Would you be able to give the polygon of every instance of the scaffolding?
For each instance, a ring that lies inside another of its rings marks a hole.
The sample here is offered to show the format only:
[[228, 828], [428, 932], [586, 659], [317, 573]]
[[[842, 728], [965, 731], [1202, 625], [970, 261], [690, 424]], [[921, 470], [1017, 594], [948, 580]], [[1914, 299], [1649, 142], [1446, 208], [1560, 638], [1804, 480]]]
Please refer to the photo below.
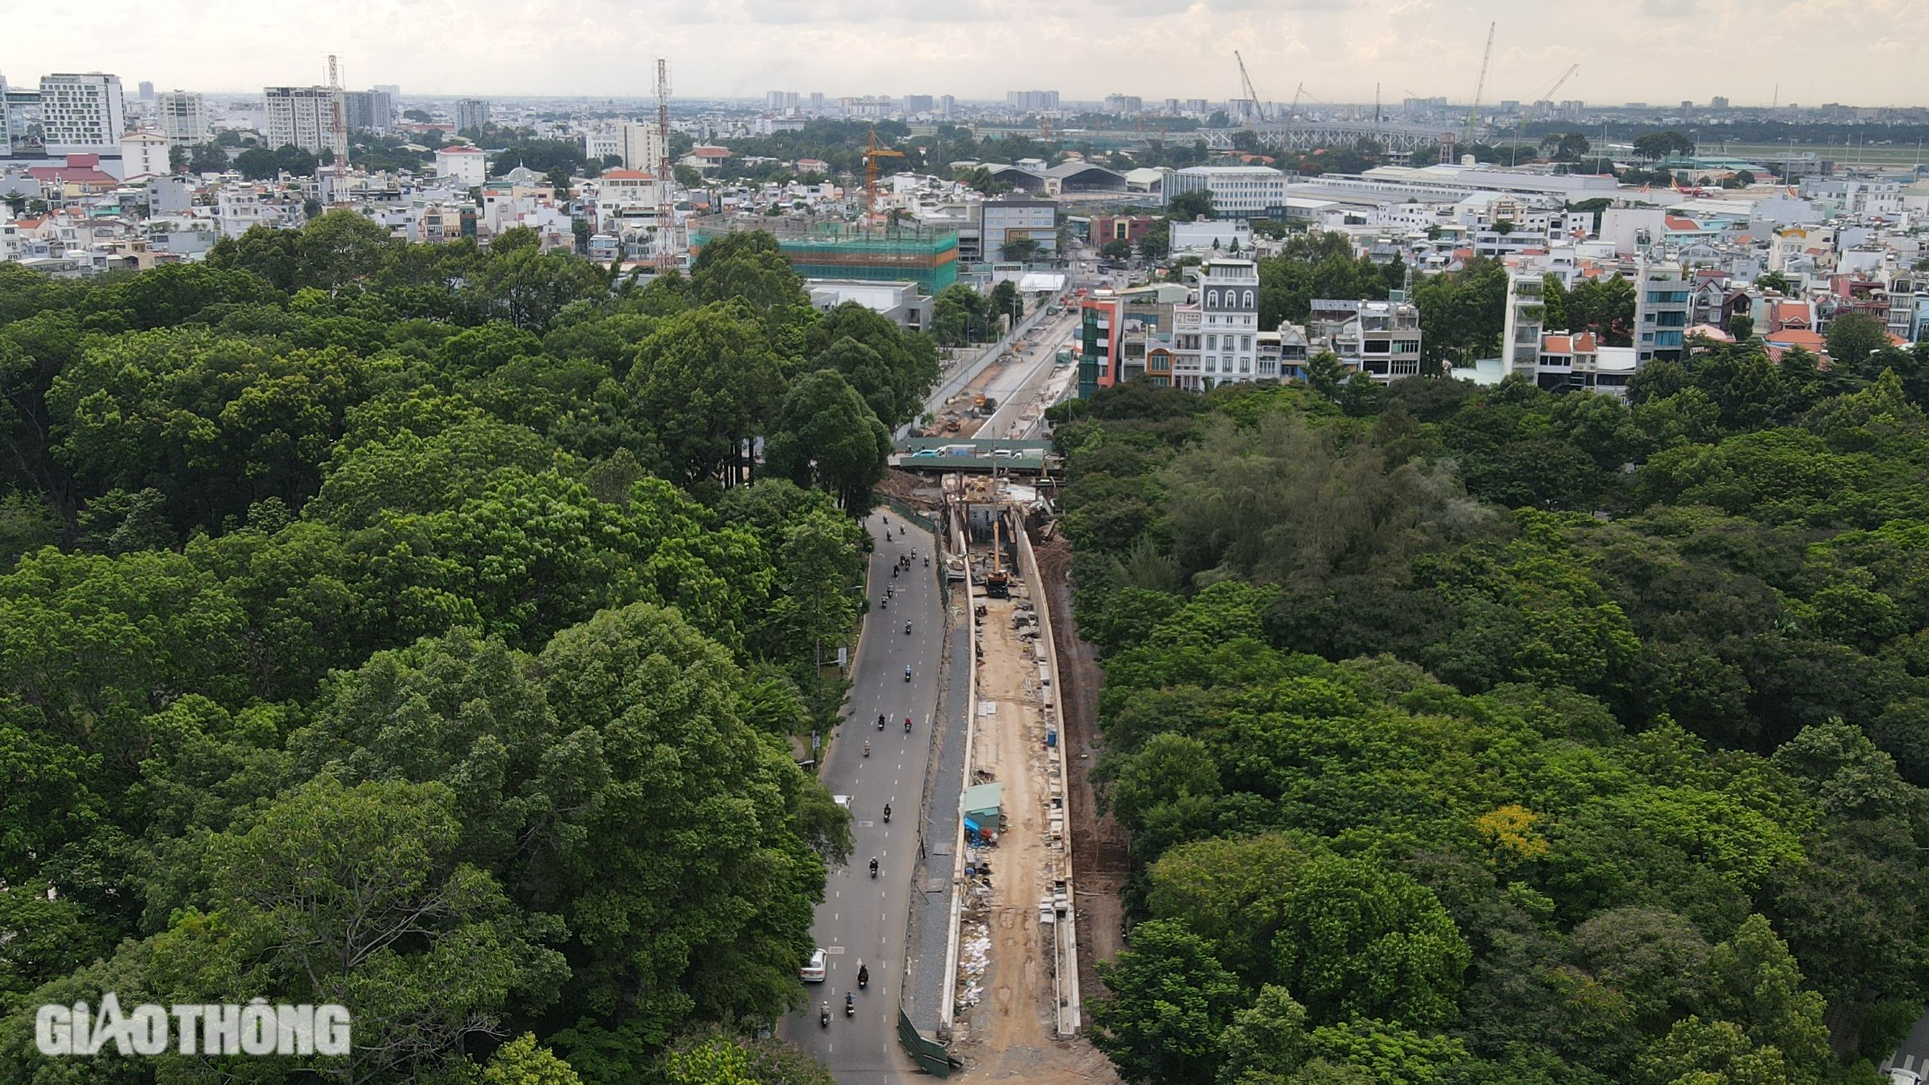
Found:
[[699, 249], [710, 239], [740, 229], [764, 229], [773, 233], [792, 268], [805, 278], [915, 282], [922, 294], [934, 295], [957, 282], [958, 238], [954, 231], [898, 230], [866, 230], [833, 223], [816, 223], [799, 229], [763, 224], [697, 229], [692, 243]]

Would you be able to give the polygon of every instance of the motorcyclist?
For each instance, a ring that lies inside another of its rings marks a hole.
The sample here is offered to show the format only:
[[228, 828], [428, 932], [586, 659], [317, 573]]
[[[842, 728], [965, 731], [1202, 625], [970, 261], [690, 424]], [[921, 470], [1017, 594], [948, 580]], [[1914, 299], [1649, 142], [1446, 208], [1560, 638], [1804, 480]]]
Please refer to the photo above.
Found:
[[867, 986], [869, 977], [868, 967], [860, 963], [858, 971], [858, 983], [861, 988]]
[[905, 732], [908, 733], [912, 730], [912, 719], [908, 715], [905, 720]]
[[828, 1027], [830, 1019], [830, 1009], [828, 1001], [822, 1003], [820, 1014], [820, 1027]]
[[908, 636], [912, 631], [912, 623], [909, 621], [907, 621], [905, 627], [905, 632]]
[[888, 594], [887, 597], [880, 597], [880, 609], [888, 609]]
[[847, 1017], [854, 1016], [854, 994], [847, 991], [845, 1009]]
[[869, 866], [870, 875], [874, 878], [877, 876], [879, 868], [879, 862], [874, 856], [870, 861]]
[[[883, 820], [888, 824], [891, 816], [891, 804], [885, 803], [883, 810]], [[860, 967], [860, 975], [864, 974]]]
[[864, 756], [868, 758], [871, 751], [871, 744], [868, 740], [864, 742], [863, 750]]
[[885, 723], [885, 714], [880, 713], [878, 717], [877, 727], [880, 731], [884, 729]]
[[910, 665], [906, 665], [905, 670], [905, 679], [908, 683], [912, 676], [912, 669]]

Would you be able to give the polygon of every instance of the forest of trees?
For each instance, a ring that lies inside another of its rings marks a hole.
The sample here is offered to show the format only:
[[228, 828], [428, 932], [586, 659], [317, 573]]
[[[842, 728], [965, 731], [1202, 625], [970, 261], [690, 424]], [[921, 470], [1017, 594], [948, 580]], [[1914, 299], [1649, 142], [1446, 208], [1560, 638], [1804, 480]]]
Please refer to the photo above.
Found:
[[1514, 378], [1492, 388], [1429, 379], [1339, 389], [1336, 402], [1307, 388], [1221, 388], [1205, 396], [1129, 384], [1059, 411], [1079, 628], [1103, 653], [1101, 800], [1128, 832], [1135, 861], [1127, 952], [1100, 971], [1113, 994], [1090, 1008], [1099, 1042], [1129, 1081], [1207, 1085], [1810, 1085], [1866, 1082], [1929, 1001], [1926, 847], [1929, 835], [1929, 348], [1879, 350], [1825, 371], [1794, 351], [1771, 363], [1756, 342], [1648, 367], [1629, 398], [1548, 394]]
[[[342, 211], [295, 232], [256, 231], [219, 245], [206, 264], [69, 282], [0, 264], [0, 889], [0, 1081], [27, 1083], [251, 1082], [472, 1083], [512, 1085], [720, 1080], [691, 1068], [756, 1064], [764, 1082], [829, 1080], [782, 1047], [730, 1039], [793, 1005], [826, 870], [849, 851], [848, 816], [793, 759], [791, 742], [832, 720], [843, 691], [815, 662], [854, 630], [868, 542], [860, 527], [895, 425], [911, 417], [937, 373], [935, 345], [856, 305], [816, 312], [767, 234], [712, 241], [690, 271], [641, 286], [513, 230], [489, 245], [407, 246]], [[356, 1056], [307, 1075], [291, 1060], [179, 1056], [48, 1061], [34, 1053], [34, 1007], [97, 1000], [109, 990], [125, 1005], [276, 1000], [353, 1006]]]

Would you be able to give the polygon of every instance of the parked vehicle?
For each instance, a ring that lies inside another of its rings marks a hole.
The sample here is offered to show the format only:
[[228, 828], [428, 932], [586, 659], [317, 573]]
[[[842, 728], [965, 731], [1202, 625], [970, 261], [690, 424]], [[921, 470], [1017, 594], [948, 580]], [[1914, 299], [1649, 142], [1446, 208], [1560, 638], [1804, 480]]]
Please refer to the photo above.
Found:
[[800, 979], [806, 983], [822, 983], [826, 981], [827, 975], [827, 951], [820, 947], [815, 949], [808, 963], [800, 969]]

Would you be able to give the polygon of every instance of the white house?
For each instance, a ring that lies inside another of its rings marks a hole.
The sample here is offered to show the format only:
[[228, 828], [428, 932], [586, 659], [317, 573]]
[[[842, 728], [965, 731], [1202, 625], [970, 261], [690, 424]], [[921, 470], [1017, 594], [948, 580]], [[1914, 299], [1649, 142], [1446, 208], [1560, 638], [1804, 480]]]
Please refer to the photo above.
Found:
[[486, 180], [486, 157], [482, 151], [473, 147], [452, 145], [443, 147], [436, 152], [435, 164], [438, 175], [454, 179], [468, 187], [480, 187]]

